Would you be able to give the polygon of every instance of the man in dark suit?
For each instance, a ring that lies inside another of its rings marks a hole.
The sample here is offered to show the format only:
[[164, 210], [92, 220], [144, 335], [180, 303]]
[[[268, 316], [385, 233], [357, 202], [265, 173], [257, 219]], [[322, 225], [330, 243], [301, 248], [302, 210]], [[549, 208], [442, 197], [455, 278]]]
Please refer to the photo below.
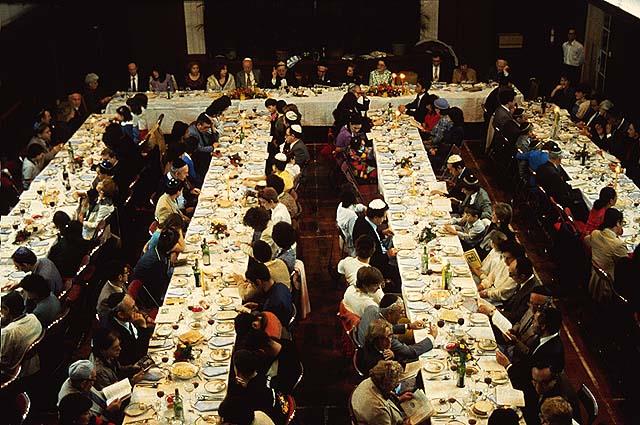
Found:
[[561, 163], [562, 151], [558, 145], [554, 144], [549, 152], [549, 161], [539, 166], [536, 172], [536, 183], [544, 189], [550, 197], [562, 206], [570, 209], [576, 219], [585, 221], [588, 216], [588, 209], [585, 204], [581, 193], [578, 189], [574, 189], [567, 183], [568, 177], [561, 167]]
[[352, 233], [353, 240], [357, 240], [361, 235], [367, 235], [373, 239], [375, 243], [375, 250], [369, 262], [371, 266], [375, 267], [381, 271], [385, 278], [391, 280], [396, 285], [400, 285], [400, 278], [397, 266], [390, 264], [390, 259], [395, 257], [397, 253], [397, 249], [387, 246], [391, 245], [387, 242], [393, 235], [391, 230], [387, 229], [380, 233], [379, 226], [386, 222], [388, 206], [382, 199], [375, 199], [369, 203], [365, 216], [361, 216], [355, 221]]
[[319, 62], [316, 67], [316, 72], [311, 76], [310, 81], [310, 85], [331, 86], [335, 85], [332, 78], [329, 73], [329, 69], [326, 63], [322, 62]]
[[296, 78], [292, 74], [290, 77], [287, 73], [287, 67], [285, 62], [279, 61], [272, 71], [272, 76], [270, 80], [265, 83], [265, 88], [277, 89], [287, 87], [297, 87], [298, 85]]
[[422, 79], [418, 79], [416, 85], [416, 98], [411, 103], [404, 105], [399, 105], [398, 110], [402, 113], [412, 116], [419, 123], [423, 124], [427, 110], [426, 110], [428, 101], [427, 98], [427, 92], [430, 87], [430, 82], [426, 82]]
[[242, 64], [242, 71], [239, 71], [236, 75], [235, 81], [238, 88], [255, 87], [260, 87], [262, 82], [261, 77], [261, 73], [259, 69], [254, 69], [252, 59], [247, 57], [243, 59]]
[[427, 73], [427, 77], [430, 82], [449, 82], [452, 75], [452, 70], [447, 66], [443, 64], [442, 58], [440, 54], [434, 53], [432, 57], [432, 61], [431, 65], [428, 69]]
[[103, 327], [118, 333], [121, 345], [121, 352], [118, 360], [125, 365], [129, 365], [135, 363], [146, 354], [150, 338], [154, 330], [153, 321], [149, 318], [138, 311], [135, 301], [131, 296], [125, 293], [114, 293], [106, 300], [110, 310]]
[[510, 69], [507, 60], [503, 59], [497, 59], [494, 67], [491, 67], [487, 74], [487, 80], [492, 81], [498, 81], [501, 76], [510, 76]]
[[606, 138], [604, 148], [610, 153], [622, 161], [626, 160], [632, 146], [629, 142], [627, 131], [629, 126], [629, 121], [624, 118], [618, 108], [613, 107], [607, 113]]
[[309, 161], [310, 157], [309, 151], [304, 143], [301, 139], [302, 135], [302, 127], [298, 124], [294, 124], [286, 129], [285, 136], [285, 143], [283, 147], [283, 151], [289, 160], [293, 159], [300, 168], [302, 170]]
[[562, 319], [560, 311], [552, 305], [537, 312], [534, 318], [534, 325], [540, 337], [538, 345], [534, 348], [529, 356], [517, 362], [511, 363], [507, 356], [497, 350], [496, 357], [497, 362], [506, 368], [513, 385], [516, 388], [526, 390], [531, 384], [531, 374], [533, 366], [543, 364], [548, 365], [554, 370], [559, 372], [563, 370], [565, 362], [564, 357], [564, 348], [559, 333], [562, 323]]
[[453, 210], [461, 215], [463, 214], [465, 208], [470, 206], [476, 209], [480, 214], [479, 218], [490, 220], [492, 215], [492, 205], [488, 194], [484, 189], [480, 187], [479, 181], [475, 175], [469, 172], [463, 176], [461, 189], [465, 197], [458, 207]]
[[515, 90], [508, 88], [498, 92], [498, 97], [499, 105], [496, 109], [493, 116], [493, 127], [502, 130], [507, 122], [514, 121], [512, 114], [512, 112], [515, 108]]
[[138, 72], [137, 64], [132, 62], [127, 65], [128, 71], [128, 77], [127, 82], [123, 81], [123, 87], [125, 91], [132, 92], [144, 92], [148, 90], [148, 80], [141, 76]]
[[523, 410], [525, 420], [527, 424], [539, 424], [540, 422], [538, 415], [541, 406], [544, 401], [553, 397], [561, 397], [567, 401], [571, 405], [573, 412], [573, 418], [577, 421], [581, 421], [580, 408], [580, 404], [575, 390], [569, 381], [564, 371], [557, 370], [555, 366], [545, 362], [533, 364], [531, 375], [531, 381], [534, 391], [530, 394], [525, 394], [525, 407]]

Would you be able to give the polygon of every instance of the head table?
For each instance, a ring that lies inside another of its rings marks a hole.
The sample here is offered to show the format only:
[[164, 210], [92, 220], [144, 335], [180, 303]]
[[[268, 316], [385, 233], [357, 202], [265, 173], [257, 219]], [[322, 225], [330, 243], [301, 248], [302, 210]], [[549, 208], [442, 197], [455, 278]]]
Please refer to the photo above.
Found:
[[[262, 174], [269, 137], [269, 122], [261, 99], [255, 110], [241, 115], [237, 108], [231, 108], [223, 117], [226, 141], [221, 143], [219, 156], [212, 159], [193, 218], [185, 235], [186, 249], [180, 258], [186, 258], [188, 265], [175, 268], [163, 306], [160, 310], [148, 352], [158, 365], [144, 382], [134, 387], [132, 400], [152, 407], [143, 416], [125, 417], [125, 423], [171, 417], [171, 410], [166, 408], [166, 397], [178, 387], [185, 398], [185, 417], [188, 422], [204, 423], [213, 419], [226, 391], [235, 336], [232, 319], [242, 302], [233, 275], [243, 274], [247, 263], [252, 230], [242, 225], [244, 210], [258, 203], [248, 194], [242, 179]], [[477, 414], [472, 407], [477, 401], [487, 401], [493, 405], [514, 405], [510, 382], [495, 359], [495, 351], [485, 347], [496, 339], [488, 320], [474, 312], [478, 294], [458, 238], [442, 233], [442, 226], [450, 220], [451, 205], [447, 198], [430, 194], [432, 189], [440, 188], [418, 132], [406, 116], [397, 117], [384, 110], [371, 110], [371, 116], [383, 125], [375, 126], [370, 134], [377, 160], [379, 188], [389, 206], [389, 224], [395, 233], [394, 240], [408, 319], [436, 323], [444, 319], [433, 349], [420, 358], [419, 364], [426, 391], [439, 411], [432, 423], [447, 423], [452, 417], [466, 424], [470, 418], [486, 424], [486, 417]], [[101, 139], [109, 116], [93, 114], [70, 140], [77, 158], [73, 168], [67, 151], [61, 151], [36, 179], [9, 216], [0, 218], [0, 273], [6, 282], [18, 282], [24, 274], [15, 271], [9, 257], [19, 245], [28, 245], [40, 256], [45, 255], [57, 238], [50, 222], [54, 211], [62, 208], [72, 216], [77, 204], [75, 191], [88, 189], [95, 175], [90, 166], [97, 161], [103, 145]], [[466, 338], [473, 350], [473, 373], [469, 375], [464, 388], [457, 388], [444, 345], [461, 337]], [[625, 211], [633, 221], [629, 237], [638, 242], [637, 210], [638, 190], [620, 177], [620, 200], [631, 203]], [[188, 331], [196, 331], [192, 357], [187, 367], [175, 366], [173, 352]], [[203, 287], [196, 287], [191, 265], [200, 257], [203, 237], [210, 243], [212, 263], [203, 267]], [[425, 245], [417, 237], [425, 226], [432, 228], [437, 236], [426, 244], [431, 274], [420, 274], [420, 261]], [[584, 182], [587, 189], [600, 178], [591, 178], [591, 172], [577, 168], [574, 183]], [[443, 290], [440, 271], [445, 263], [451, 264], [453, 276], [450, 288]], [[21, 228], [38, 229], [22, 243], [15, 243], [14, 222]], [[611, 181], [613, 171], [594, 160], [592, 170], [606, 175], [603, 182]], [[197, 100], [196, 96], [161, 102], [168, 105]], [[418, 340], [426, 337], [426, 330], [417, 330], [414, 335]], [[231, 155], [240, 157], [240, 167], [231, 163]], [[295, 98], [296, 104], [311, 103], [311, 99]], [[593, 190], [585, 190], [585, 198], [593, 199]], [[486, 376], [493, 376], [493, 385], [483, 382]], [[245, 137], [243, 144], [238, 143], [241, 127]], [[438, 364], [443, 366], [443, 371], [430, 372]], [[540, 117], [539, 128], [546, 128], [546, 121]], [[62, 179], [65, 168], [69, 174], [68, 182]], [[339, 93], [328, 93], [321, 96], [341, 97]], [[209, 101], [207, 97], [199, 108], [200, 112]], [[569, 171], [574, 164], [567, 160]], [[402, 162], [410, 171], [398, 166]]]
[[[194, 121], [200, 113], [216, 98], [222, 95], [218, 92], [190, 91], [181, 91], [171, 94], [171, 99], [168, 99], [167, 93], [146, 93], [149, 98], [149, 103], [145, 113], [148, 122], [154, 122], [162, 114], [166, 115], [161, 129], [166, 133], [170, 131], [173, 123], [178, 120], [190, 123]], [[265, 93], [270, 97], [284, 100], [288, 103], [293, 103], [297, 105], [302, 115], [302, 125], [307, 126], [333, 126], [334, 119], [332, 113], [346, 91], [344, 88], [329, 88], [325, 89], [303, 89], [304, 96], [293, 96], [279, 90], [266, 90]], [[483, 122], [483, 103], [494, 87], [481, 84], [477, 87], [477, 91], [464, 91], [460, 85], [441, 86], [432, 88], [429, 93], [447, 99], [451, 107], [460, 107], [463, 111], [466, 123]], [[395, 97], [369, 96], [371, 109], [396, 108], [412, 101], [416, 97], [412, 90], [407, 89], [407, 95]], [[265, 99], [253, 99], [241, 100], [233, 99], [232, 106], [245, 110], [263, 109]], [[106, 107], [106, 114], [115, 114], [116, 109], [124, 104], [127, 93], [118, 92], [114, 98]], [[518, 92], [518, 99], [522, 101], [522, 95]]]

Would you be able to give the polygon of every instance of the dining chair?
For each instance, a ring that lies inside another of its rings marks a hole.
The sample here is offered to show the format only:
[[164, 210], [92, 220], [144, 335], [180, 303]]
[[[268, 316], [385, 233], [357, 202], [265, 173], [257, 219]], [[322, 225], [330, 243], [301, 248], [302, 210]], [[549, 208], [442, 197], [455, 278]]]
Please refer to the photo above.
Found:
[[583, 383], [580, 388], [577, 395], [587, 415], [585, 424], [590, 425], [594, 423], [599, 411], [598, 403], [593, 393], [586, 384]]

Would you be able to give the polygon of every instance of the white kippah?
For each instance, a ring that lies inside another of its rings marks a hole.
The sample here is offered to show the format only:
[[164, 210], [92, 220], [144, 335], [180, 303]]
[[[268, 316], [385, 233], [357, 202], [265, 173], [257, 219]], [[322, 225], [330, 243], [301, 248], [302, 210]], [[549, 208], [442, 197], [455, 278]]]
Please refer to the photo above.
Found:
[[287, 161], [287, 157], [284, 153], [280, 152], [275, 155], [275, 160], [283, 162], [285, 162]]
[[458, 162], [462, 162], [462, 157], [456, 154], [452, 154], [447, 160], [447, 163], [450, 164], [456, 163]]
[[242, 60], [245, 61], [251, 61], [252, 63], [252, 59], [250, 57], [246, 57]]
[[380, 199], [375, 199], [371, 201], [368, 206], [370, 209], [379, 210], [385, 209], [387, 206], [387, 205], [384, 200]]
[[294, 121], [298, 120], [298, 115], [294, 112], [296, 111], [289, 110], [291, 111], [287, 111], [285, 114], [286, 119], [290, 121]]
[[291, 129], [295, 132], [299, 133], [300, 135], [302, 132], [302, 127], [298, 124], [293, 124], [292, 126], [291, 124]]

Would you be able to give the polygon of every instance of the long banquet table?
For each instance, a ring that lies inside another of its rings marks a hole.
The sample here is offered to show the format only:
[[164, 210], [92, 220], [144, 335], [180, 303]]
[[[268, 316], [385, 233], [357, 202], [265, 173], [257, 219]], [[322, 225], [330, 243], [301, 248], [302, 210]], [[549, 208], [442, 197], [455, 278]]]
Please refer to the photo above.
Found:
[[[199, 91], [186, 91], [172, 94], [172, 98], [168, 99], [166, 93], [146, 93], [149, 97], [149, 103], [146, 112], [148, 122], [153, 122], [162, 114], [166, 115], [162, 127], [163, 131], [169, 132], [174, 121], [179, 120], [189, 123], [195, 120], [220, 93], [211, 93]], [[268, 91], [269, 96], [278, 99], [283, 99], [288, 103], [293, 103], [297, 105], [302, 115], [302, 124], [306, 126], [331, 126], [334, 121], [332, 113], [344, 94], [344, 90], [339, 88], [330, 88], [318, 95], [310, 90], [305, 90], [306, 97], [288, 95], [279, 91]], [[463, 91], [460, 86], [448, 86], [428, 92], [447, 99], [451, 106], [456, 106], [463, 110], [466, 123], [483, 122], [483, 111], [482, 106], [486, 98], [493, 88], [483, 85], [480, 91]], [[369, 108], [376, 109], [388, 108], [390, 103], [393, 109], [400, 105], [410, 103], [415, 97], [415, 93], [405, 96], [393, 97], [370, 96], [371, 103]], [[247, 100], [232, 100], [232, 106], [248, 111], [256, 108], [262, 110], [264, 106], [264, 99], [251, 99]], [[115, 98], [107, 105], [106, 113], [114, 114], [117, 108], [123, 104], [126, 93], [117, 93]], [[518, 93], [518, 99], [522, 100], [522, 95]]]
[[[433, 324], [444, 318], [445, 326], [439, 330], [435, 348], [420, 357], [420, 371], [425, 387], [425, 392], [439, 413], [431, 419], [433, 424], [446, 423], [454, 419], [466, 424], [472, 418], [480, 424], [486, 423], [486, 416], [475, 413], [472, 407], [477, 400], [488, 400], [495, 407], [497, 394], [512, 388], [504, 369], [495, 361], [495, 350], [481, 350], [478, 344], [496, 340], [487, 317], [473, 311], [478, 295], [458, 237], [444, 234], [441, 230], [443, 225], [450, 221], [451, 202], [445, 197], [429, 195], [431, 189], [442, 189], [442, 184], [437, 181], [418, 131], [405, 120], [394, 120], [372, 130], [371, 136], [377, 161], [379, 189], [389, 205], [389, 223], [394, 232], [394, 246], [398, 249], [397, 260], [402, 282], [402, 291], [409, 320], [424, 320]], [[456, 386], [455, 373], [449, 370], [449, 354], [441, 347], [462, 336], [471, 344], [474, 350], [474, 373], [466, 378], [466, 384], [463, 389]], [[424, 226], [430, 226], [438, 236], [427, 244], [430, 269], [435, 273], [423, 276], [420, 271], [422, 253], [425, 245], [417, 240]], [[446, 261], [453, 267], [452, 290], [442, 290], [441, 270]], [[405, 158], [410, 158], [412, 171], [411, 176], [397, 165]], [[490, 389], [484, 382], [487, 375], [502, 383]], [[413, 331], [417, 341], [427, 336], [426, 330]], [[456, 324], [459, 318], [465, 319], [462, 325]], [[439, 369], [443, 369], [435, 373], [427, 372]]]

